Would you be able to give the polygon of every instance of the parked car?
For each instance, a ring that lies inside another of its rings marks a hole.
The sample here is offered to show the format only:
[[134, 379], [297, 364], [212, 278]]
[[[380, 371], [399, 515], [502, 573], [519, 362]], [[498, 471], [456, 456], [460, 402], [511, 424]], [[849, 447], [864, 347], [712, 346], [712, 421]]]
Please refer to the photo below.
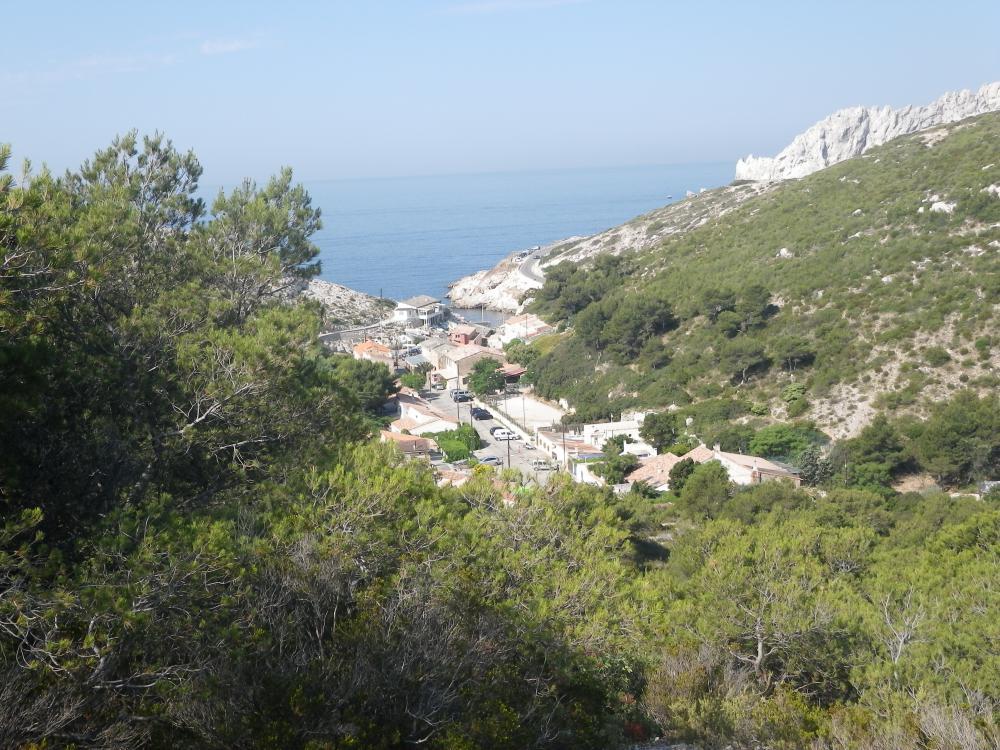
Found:
[[547, 459], [539, 458], [537, 459], [533, 459], [531, 463], [532, 469], [536, 471], [541, 471], [552, 470], [556, 467]]
[[500, 425], [496, 425], [490, 428], [490, 434], [493, 435], [499, 431], [507, 429]]
[[494, 456], [486, 456], [478, 458], [479, 463], [488, 465], [493, 466], [502, 466], [503, 462], [501, 458]]
[[493, 418], [493, 415], [487, 410], [483, 408], [479, 407], [473, 407], [471, 410], [472, 418], [479, 420], [488, 420]]
[[473, 397], [472, 393], [470, 391], [462, 389], [455, 389], [451, 391], [451, 397], [454, 402], [464, 402], [471, 401]]
[[520, 436], [516, 433], [507, 429], [501, 429], [491, 433], [496, 441], [507, 441], [520, 439]]

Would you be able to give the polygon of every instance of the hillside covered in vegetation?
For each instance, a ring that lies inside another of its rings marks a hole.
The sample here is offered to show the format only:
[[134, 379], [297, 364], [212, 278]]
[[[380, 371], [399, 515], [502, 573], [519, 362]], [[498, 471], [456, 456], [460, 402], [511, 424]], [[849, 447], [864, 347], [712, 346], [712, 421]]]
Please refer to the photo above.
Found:
[[[321, 217], [289, 173], [218, 195], [209, 210], [196, 196], [201, 166], [164, 139], [127, 136], [65, 176], [4, 173], [0, 152], [0, 622], [0, 746], [7, 748], [200, 748], [605, 750], [659, 735], [705, 747], [948, 750], [997, 746], [1000, 711], [996, 592], [1000, 561], [1000, 512], [995, 495], [979, 500], [837, 485], [824, 494], [775, 483], [736, 489], [712, 462], [695, 468], [664, 497], [575, 485], [562, 475], [540, 489], [518, 475], [480, 467], [462, 488], [438, 487], [430, 468], [373, 441], [378, 409], [396, 387], [385, 366], [335, 356], [317, 342], [323, 315], [317, 302], [288, 297], [286, 287], [318, 271], [311, 236]], [[686, 317], [682, 298], [637, 296], [656, 324], [635, 351], [623, 316], [587, 332], [588, 306], [621, 299], [608, 287], [568, 316], [577, 330], [545, 357], [580, 351], [625, 372], [633, 355], [654, 371], [678, 372], [663, 336], [711, 336], [715, 325], [735, 328], [731, 341], [755, 337], [788, 313], [768, 310], [777, 301], [719, 270], [736, 295], [709, 323]], [[996, 400], [964, 391], [934, 412], [932, 442], [966, 455], [951, 437], [976, 424], [978, 444], [996, 436]], [[907, 457], [896, 425], [879, 422], [848, 446], [852, 463], [894, 467]], [[603, 278], [627, 286], [667, 284], [600, 265], [605, 276], [566, 274], [567, 285]], [[791, 372], [817, 372], [825, 355], [818, 345], [809, 361], [792, 356]], [[972, 302], [955, 330], [978, 331], [981, 302]], [[669, 387], [678, 395], [702, 376]], [[562, 293], [540, 303], [565, 306]]]
[[667, 237], [654, 248], [551, 267], [530, 308], [567, 329], [557, 340], [542, 341], [531, 374], [543, 396], [569, 399], [581, 420], [610, 416], [630, 407], [664, 408], [673, 405], [695, 420], [695, 429], [707, 433], [730, 421], [754, 419], [761, 425], [790, 418], [809, 419], [833, 438], [854, 437], [879, 412], [925, 416], [932, 406], [964, 388], [984, 393], [997, 389], [1000, 343], [997, 338], [1000, 277], [1000, 115], [990, 114], [908, 136], [805, 178], [777, 185], [698, 227]]

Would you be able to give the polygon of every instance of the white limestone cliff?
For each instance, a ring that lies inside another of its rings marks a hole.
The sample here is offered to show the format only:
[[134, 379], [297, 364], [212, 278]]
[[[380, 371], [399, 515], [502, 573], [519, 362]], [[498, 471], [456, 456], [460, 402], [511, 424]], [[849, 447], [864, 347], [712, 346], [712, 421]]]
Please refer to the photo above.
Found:
[[1000, 81], [982, 86], [977, 92], [966, 90], [946, 93], [930, 105], [897, 109], [889, 107], [854, 107], [841, 110], [820, 121], [798, 136], [775, 157], [756, 157], [752, 155], [738, 161], [735, 176], [736, 180], [775, 181], [803, 177], [824, 168], [861, 154], [868, 149], [905, 134], [989, 112], [1000, 110]]

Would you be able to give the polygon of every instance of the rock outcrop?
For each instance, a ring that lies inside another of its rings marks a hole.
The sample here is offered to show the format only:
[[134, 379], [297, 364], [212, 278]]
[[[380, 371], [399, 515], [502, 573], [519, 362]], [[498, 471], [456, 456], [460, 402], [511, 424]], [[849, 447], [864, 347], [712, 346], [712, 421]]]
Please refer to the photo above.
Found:
[[325, 326], [329, 329], [334, 329], [378, 323], [389, 316], [395, 304], [392, 300], [382, 299], [357, 291], [336, 283], [315, 278], [308, 280], [296, 280], [290, 291], [293, 296], [299, 295], [319, 302], [323, 308]]
[[841, 110], [820, 121], [798, 136], [775, 157], [756, 157], [751, 155], [738, 161], [735, 176], [736, 180], [775, 181], [802, 177], [842, 161], [859, 155], [868, 149], [902, 135], [973, 116], [1000, 110], [1000, 81], [983, 86], [976, 92], [965, 90], [947, 93], [929, 105], [896, 109], [889, 107], [854, 107]]
[[[449, 296], [452, 306], [459, 308], [474, 308], [483, 307], [487, 309], [513, 312], [519, 309], [523, 298], [531, 291], [540, 287], [541, 283], [534, 278], [522, 272], [521, 266], [516, 253], [507, 256], [491, 269], [483, 270], [462, 278], [450, 285]], [[543, 247], [542, 254], [549, 248]]]

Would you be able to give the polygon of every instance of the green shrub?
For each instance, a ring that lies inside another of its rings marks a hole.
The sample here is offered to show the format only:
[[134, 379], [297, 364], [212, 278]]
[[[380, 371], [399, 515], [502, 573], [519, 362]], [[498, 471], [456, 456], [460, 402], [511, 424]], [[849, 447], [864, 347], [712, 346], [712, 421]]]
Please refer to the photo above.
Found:
[[950, 355], [943, 347], [937, 346], [932, 346], [924, 349], [924, 359], [929, 366], [936, 367], [942, 366], [952, 360]]

